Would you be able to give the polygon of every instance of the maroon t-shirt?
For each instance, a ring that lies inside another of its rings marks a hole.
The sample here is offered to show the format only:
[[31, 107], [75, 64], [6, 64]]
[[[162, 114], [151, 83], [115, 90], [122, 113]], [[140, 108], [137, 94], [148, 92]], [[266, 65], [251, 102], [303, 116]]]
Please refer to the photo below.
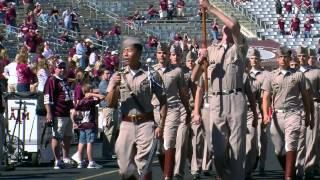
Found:
[[30, 47], [30, 48], [29, 52], [34, 53], [36, 52], [37, 44], [37, 39], [35, 35], [26, 34], [25, 39], [26, 44]]
[[296, 6], [301, 6], [302, 4], [302, 0], [295, 0], [294, 2]]
[[304, 3], [304, 4], [306, 7], [310, 7], [312, 5], [311, 1], [307, 0], [305, 0]]
[[96, 115], [96, 105], [100, 103], [100, 100], [96, 100], [92, 98], [84, 98], [75, 106], [75, 110], [80, 112], [81, 113], [83, 118], [80, 122], [80, 125], [77, 127], [80, 129], [92, 129], [96, 127], [96, 121], [95, 123]]
[[17, 72], [18, 83], [29, 84], [30, 84], [34, 76], [34, 75], [31, 70], [28, 66], [27, 64], [23, 63], [18, 63], [16, 68]]
[[178, 1], [177, 4], [177, 8], [181, 8], [185, 6], [185, 2], [183, 1]]
[[279, 19], [278, 21], [279, 29], [282, 31], [284, 31], [285, 21], [283, 19]]
[[306, 22], [304, 25], [305, 31], [309, 31], [310, 32], [312, 27], [311, 23]]
[[166, 11], [168, 8], [168, 4], [166, 0], [161, 0], [160, 2], [160, 6], [161, 10]]
[[292, 9], [292, 2], [290, 1], [286, 1], [284, 6], [285, 6], [286, 11], [290, 11], [291, 13]]
[[[82, 91], [82, 87], [81, 83], [77, 83], [74, 89], [74, 102], [80, 101], [80, 100], [84, 98], [84, 95]], [[76, 106], [76, 103], [75, 104]]]
[[44, 104], [50, 104], [51, 106], [52, 115], [55, 117], [69, 117], [70, 115], [70, 109], [73, 108], [72, 95], [72, 93], [70, 87], [69, 87], [66, 79], [61, 79], [61, 78], [54, 75], [49, 77], [45, 85], [44, 92]]
[[301, 21], [297, 18], [294, 22], [292, 19], [291, 23], [291, 27], [293, 31], [299, 31], [300, 27], [299, 28], [300, 22]]

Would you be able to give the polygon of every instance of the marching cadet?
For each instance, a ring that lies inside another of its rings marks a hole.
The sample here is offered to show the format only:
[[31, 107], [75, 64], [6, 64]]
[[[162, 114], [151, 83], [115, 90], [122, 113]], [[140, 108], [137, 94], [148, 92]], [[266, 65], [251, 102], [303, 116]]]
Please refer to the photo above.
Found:
[[[160, 162], [160, 164], [164, 164], [164, 179], [168, 180], [173, 178], [173, 174], [176, 179], [182, 179], [184, 174], [184, 166], [186, 161], [187, 153], [184, 152], [187, 147], [187, 132], [189, 124], [191, 120], [191, 112], [189, 104], [189, 95], [183, 73], [181, 68], [177, 66], [175, 67], [171, 66], [169, 60], [169, 49], [167, 45], [163, 43], [159, 43], [157, 49], [157, 54], [156, 54], [158, 62], [159, 63], [154, 66], [154, 70], [158, 72], [163, 79], [164, 85], [166, 91], [168, 106], [168, 110], [167, 117], [165, 123], [163, 135], [163, 143], [165, 158], [164, 156], [164, 163]], [[159, 103], [154, 98], [152, 103], [155, 107], [155, 114], [157, 114], [157, 109]], [[163, 158], [159, 158], [159, 161], [161, 161]], [[157, 118], [158, 116], [154, 116]]]
[[295, 70], [299, 70], [300, 66], [299, 62], [298, 61], [297, 57], [291, 57], [289, 66], [290, 66], [291, 69]]
[[249, 63], [251, 68], [248, 73], [252, 92], [255, 98], [257, 105], [257, 111], [259, 112], [259, 116], [258, 123], [257, 127], [252, 126], [253, 117], [252, 115], [252, 111], [248, 111], [247, 123], [247, 127], [249, 131], [247, 134], [246, 145], [247, 156], [246, 165], [247, 176], [253, 172], [257, 164], [257, 156], [260, 162], [259, 165], [259, 171], [261, 175], [264, 175], [265, 162], [267, 153], [267, 143], [268, 145], [267, 129], [262, 122], [262, 114], [263, 116], [262, 107], [262, 98], [261, 87], [263, 82], [267, 77], [269, 73], [261, 68], [261, 58], [260, 51], [254, 48], [250, 48], [248, 52]]
[[[211, 87], [212, 96], [210, 99], [210, 117], [213, 121], [212, 134], [213, 152], [214, 162], [219, 178], [226, 180], [234, 179], [241, 180], [245, 178], [245, 171], [244, 167], [245, 155], [245, 145], [246, 123], [247, 108], [244, 93], [243, 75], [245, 70], [246, 58], [248, 46], [244, 37], [240, 32], [240, 25], [236, 20], [225, 15], [207, 1], [209, 0], [199, 0], [201, 7], [207, 9], [208, 12], [217, 17], [225, 24], [222, 29], [222, 39], [220, 44], [210, 46], [208, 49], [208, 57], [209, 63], [215, 63], [215, 67], [212, 72], [207, 76], [211, 77]], [[199, 64], [195, 66], [193, 73], [192, 80], [197, 82], [203, 71], [206, 71], [206, 64], [203, 57], [207, 54], [202, 48], [200, 55]]]
[[[162, 137], [167, 108], [166, 97], [163, 88], [163, 83], [159, 74], [155, 72], [152, 73], [152, 80], [149, 82], [147, 67], [141, 64], [139, 60], [140, 60], [143, 48], [142, 44], [139, 39], [133, 37], [129, 37], [124, 40], [122, 45], [123, 51], [123, 59], [127, 65], [121, 74], [117, 72], [111, 78], [107, 91], [108, 93], [106, 99], [109, 107], [116, 107], [119, 98], [121, 102], [122, 121], [120, 126], [120, 130], [115, 149], [118, 159], [119, 170], [122, 179], [135, 179], [135, 169], [137, 168], [139, 174], [142, 174], [145, 169], [148, 173], [144, 176], [144, 180], [148, 180], [152, 179], [151, 169], [146, 167], [148, 158], [152, 147], [154, 134], [158, 138]], [[160, 114], [160, 118], [158, 122], [158, 126], [154, 131], [154, 123], [153, 106], [151, 102], [154, 93], [159, 102]]]
[[[282, 46], [277, 49], [277, 57], [276, 57], [279, 67], [278, 69], [271, 72], [269, 77], [263, 83], [261, 88], [263, 91], [263, 117], [264, 124], [268, 124], [270, 122], [271, 118], [269, 114], [269, 109], [271, 106], [273, 110], [272, 119], [270, 130], [271, 134], [271, 138], [275, 147], [275, 151], [280, 163], [285, 168], [285, 175], [284, 173], [285, 180], [290, 180], [294, 179], [295, 173], [295, 164], [300, 133], [302, 124], [301, 109], [301, 104], [303, 103], [305, 114], [305, 125], [309, 126], [310, 119], [313, 120], [313, 114], [310, 114], [310, 101], [307, 90], [305, 77], [302, 73], [289, 68], [290, 51], [286, 46]], [[272, 102], [269, 101], [272, 97]], [[301, 95], [302, 99], [299, 96]]]
[[316, 49], [313, 49], [309, 48], [308, 50], [308, 54], [309, 58], [308, 61], [308, 65], [312, 68], [317, 68], [316, 64], [317, 62], [317, 56]]
[[[314, 114], [315, 120], [313, 123], [313, 128], [310, 127], [306, 128], [305, 142], [304, 146], [305, 150], [305, 158], [304, 167], [305, 175], [306, 179], [313, 179], [313, 174], [317, 161], [319, 155], [318, 152], [318, 147], [319, 141], [318, 137], [319, 125], [319, 117], [320, 119], [319, 111], [320, 93], [319, 95], [320, 83], [320, 69], [313, 69], [308, 63], [308, 56], [311, 50], [306, 47], [302, 47], [300, 46], [297, 51], [298, 58], [300, 62], [300, 71], [304, 74], [306, 78], [309, 82], [311, 86], [310, 90], [311, 90], [310, 94], [312, 94], [311, 98], [311, 102], [313, 101], [311, 112], [314, 110]], [[312, 56], [312, 49], [310, 54]]]

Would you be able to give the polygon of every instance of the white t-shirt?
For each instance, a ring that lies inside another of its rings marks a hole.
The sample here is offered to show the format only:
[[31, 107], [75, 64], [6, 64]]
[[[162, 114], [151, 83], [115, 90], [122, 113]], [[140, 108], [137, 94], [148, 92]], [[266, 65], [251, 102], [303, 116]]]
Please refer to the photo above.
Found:
[[49, 48], [50, 49], [44, 49], [43, 53], [41, 54], [47, 59], [54, 55], [53, 51]]
[[95, 65], [95, 64], [97, 61], [98, 60], [97, 57], [96, 53], [92, 52], [89, 57], [89, 65]]
[[44, 69], [40, 69], [37, 73], [38, 84], [37, 89], [38, 91], [42, 92], [44, 91], [44, 87], [47, 80], [49, 76], [48, 72]]
[[15, 62], [11, 62], [11, 63], [4, 67], [4, 73], [3, 71], [4, 76], [8, 78], [8, 84], [17, 84], [18, 80], [16, 66], [17, 68], [17, 63]]

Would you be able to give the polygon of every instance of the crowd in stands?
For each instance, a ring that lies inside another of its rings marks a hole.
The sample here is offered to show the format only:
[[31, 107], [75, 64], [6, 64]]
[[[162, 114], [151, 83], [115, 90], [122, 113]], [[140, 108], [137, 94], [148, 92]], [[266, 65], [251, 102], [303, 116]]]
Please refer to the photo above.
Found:
[[[304, 25], [303, 23], [304, 30], [304, 34], [303, 32], [305, 38], [311, 38], [312, 36], [311, 31], [313, 27], [313, 24], [318, 23], [314, 18], [314, 13], [319, 13], [320, 7], [320, 0], [314, 0], [313, 2], [310, 0], [286, 0], [283, 2], [279, 0], [277, 0], [275, 6], [276, 9], [276, 13], [280, 16], [278, 20], [278, 24], [280, 32], [283, 35], [287, 35], [291, 34], [292, 36], [296, 38], [300, 33], [301, 32], [300, 25], [302, 23], [299, 17], [299, 13], [304, 13], [306, 18], [302, 20], [304, 21]], [[284, 13], [288, 15], [293, 14], [295, 14], [294, 15], [290, 21], [290, 27], [289, 31], [285, 29], [285, 24], [286, 20], [284, 17]], [[285, 12], [282, 12], [284, 8]]]

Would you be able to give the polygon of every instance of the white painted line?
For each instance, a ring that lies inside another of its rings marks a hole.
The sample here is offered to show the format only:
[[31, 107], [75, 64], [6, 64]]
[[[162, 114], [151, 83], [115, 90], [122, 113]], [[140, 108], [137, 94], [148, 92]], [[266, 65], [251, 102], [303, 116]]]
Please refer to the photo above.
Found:
[[118, 173], [119, 170], [115, 170], [111, 171], [98, 174], [91, 176], [80, 178], [76, 180], [84, 180], [93, 179], [93, 178], [105, 175], [113, 174], [114, 173]]

